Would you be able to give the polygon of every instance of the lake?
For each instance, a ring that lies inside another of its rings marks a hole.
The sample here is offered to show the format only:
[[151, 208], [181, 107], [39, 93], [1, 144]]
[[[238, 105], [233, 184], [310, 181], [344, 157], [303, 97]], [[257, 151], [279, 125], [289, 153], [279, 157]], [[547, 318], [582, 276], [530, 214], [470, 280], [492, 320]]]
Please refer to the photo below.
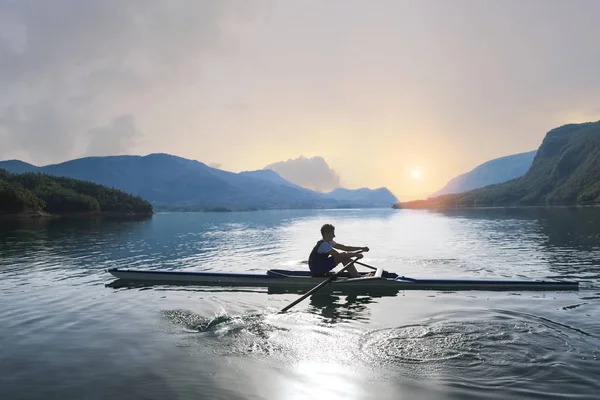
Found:
[[[530, 208], [473, 210], [446, 212], [393, 209], [269, 211], [238, 213], [159, 213], [147, 219], [68, 219], [0, 222], [0, 399], [298, 399], [315, 398], [342, 399], [597, 398], [600, 381], [600, 208]], [[115, 280], [104, 270], [112, 266], [146, 269], [264, 272], [268, 268], [303, 269], [323, 223], [334, 223], [338, 243], [371, 247], [363, 262], [411, 277], [538, 279], [565, 279], [582, 281], [580, 292], [401, 291], [394, 295], [372, 295], [317, 293], [282, 315], [276, 312], [298, 298], [299, 294], [270, 292], [260, 288], [241, 290], [194, 287], [113, 288], [106, 285]]]

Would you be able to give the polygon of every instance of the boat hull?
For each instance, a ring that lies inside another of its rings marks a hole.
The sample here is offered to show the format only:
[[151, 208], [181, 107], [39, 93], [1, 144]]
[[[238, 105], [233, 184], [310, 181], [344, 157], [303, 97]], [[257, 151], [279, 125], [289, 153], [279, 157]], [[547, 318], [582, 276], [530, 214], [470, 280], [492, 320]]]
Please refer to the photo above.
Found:
[[[217, 273], [205, 272], [134, 270], [112, 268], [107, 270], [123, 284], [131, 283], [145, 285], [188, 285], [234, 287], [272, 287], [292, 289], [309, 289], [319, 284], [326, 278], [310, 276], [310, 272], [298, 271], [270, 270], [265, 274]], [[417, 279], [397, 276], [397, 274], [385, 272], [381, 277], [373, 278], [366, 277], [360, 278], [351, 278], [347, 275], [341, 276], [329, 285], [333, 289], [374, 290], [430, 290], [449, 291], [478, 290], [501, 291], [538, 291], [579, 290], [578, 282], [568, 281], [509, 280], [442, 279]]]

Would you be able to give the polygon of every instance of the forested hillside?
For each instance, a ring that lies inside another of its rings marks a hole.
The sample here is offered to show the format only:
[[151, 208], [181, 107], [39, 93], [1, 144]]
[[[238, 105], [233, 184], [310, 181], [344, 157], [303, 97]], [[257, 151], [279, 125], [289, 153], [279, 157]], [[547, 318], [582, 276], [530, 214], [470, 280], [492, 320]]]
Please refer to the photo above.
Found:
[[87, 213], [92, 214], [110, 213], [127, 214], [153, 214], [152, 205], [140, 197], [130, 195], [118, 190], [89, 182], [37, 173], [12, 174], [6, 170], [0, 169], [0, 214], [41, 213], [58, 214], [62, 215]]

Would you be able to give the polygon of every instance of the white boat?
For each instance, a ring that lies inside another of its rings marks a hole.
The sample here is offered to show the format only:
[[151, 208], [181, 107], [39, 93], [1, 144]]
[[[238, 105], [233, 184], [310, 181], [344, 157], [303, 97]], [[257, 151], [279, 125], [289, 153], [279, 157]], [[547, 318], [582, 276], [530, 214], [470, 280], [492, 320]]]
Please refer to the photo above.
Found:
[[[299, 271], [272, 269], [263, 274], [224, 273], [186, 271], [140, 270], [112, 268], [105, 270], [118, 279], [118, 284], [189, 285], [231, 287], [260, 287], [294, 289], [310, 289], [323, 282], [328, 277], [312, 277], [309, 271]], [[579, 282], [572, 281], [473, 279], [421, 279], [411, 278], [384, 271], [379, 267], [373, 276], [367, 276], [363, 273], [360, 278], [352, 278], [346, 273], [340, 275], [328, 285], [334, 289], [381, 290], [430, 290], [453, 291], [473, 290], [496, 291], [538, 291], [579, 290]]]

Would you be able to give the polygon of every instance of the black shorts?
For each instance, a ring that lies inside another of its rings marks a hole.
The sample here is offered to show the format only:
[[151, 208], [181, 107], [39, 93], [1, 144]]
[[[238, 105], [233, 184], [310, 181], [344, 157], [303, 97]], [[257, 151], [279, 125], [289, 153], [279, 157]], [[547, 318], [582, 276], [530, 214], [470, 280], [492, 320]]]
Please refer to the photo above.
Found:
[[313, 275], [318, 276], [324, 276], [328, 274], [329, 272], [335, 268], [336, 264], [333, 257], [328, 257], [328, 258], [319, 263], [314, 265], [310, 267], [310, 269]]

